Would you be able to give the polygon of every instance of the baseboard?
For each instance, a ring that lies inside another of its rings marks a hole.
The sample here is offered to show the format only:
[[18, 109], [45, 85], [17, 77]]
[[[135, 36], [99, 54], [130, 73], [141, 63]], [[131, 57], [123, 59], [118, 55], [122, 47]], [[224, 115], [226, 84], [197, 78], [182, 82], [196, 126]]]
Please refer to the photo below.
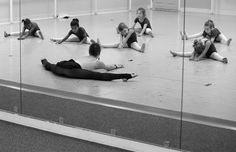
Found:
[[52, 133], [58, 134], [63, 136], [70, 137], [77, 139], [96, 143], [104, 145], [118, 148], [131, 151], [138, 152], [144, 152], [142, 151], [149, 152], [178, 152], [177, 150], [173, 150], [152, 145], [126, 139], [109, 135], [108, 134], [104, 134], [89, 130], [72, 126], [64, 125], [47, 121], [36, 119], [34, 118], [21, 115], [7, 112], [3, 111], [0, 111], [0, 120], [20, 125], [40, 130]]

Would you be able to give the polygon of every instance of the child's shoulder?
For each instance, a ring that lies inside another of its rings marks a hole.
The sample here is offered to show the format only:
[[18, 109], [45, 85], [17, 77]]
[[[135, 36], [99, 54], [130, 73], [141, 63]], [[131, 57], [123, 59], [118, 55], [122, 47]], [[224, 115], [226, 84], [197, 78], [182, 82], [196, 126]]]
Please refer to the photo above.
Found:
[[148, 21], [149, 23], [149, 19], [146, 17], [145, 16], [144, 21], [147, 22]]
[[79, 29], [80, 30], [85, 31], [85, 28], [80, 26]]
[[129, 29], [129, 33], [134, 33], [136, 31], [134, 29], [130, 28]]

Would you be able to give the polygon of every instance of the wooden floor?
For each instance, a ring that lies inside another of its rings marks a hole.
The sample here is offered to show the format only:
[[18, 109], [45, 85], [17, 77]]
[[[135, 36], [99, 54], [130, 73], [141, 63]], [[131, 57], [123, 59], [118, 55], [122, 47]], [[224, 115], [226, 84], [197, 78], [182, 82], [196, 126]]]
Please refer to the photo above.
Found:
[[[50, 88], [67, 91], [99, 97], [114, 99], [118, 102], [123, 101], [135, 104], [177, 111], [180, 111], [181, 103], [182, 67], [182, 58], [174, 58], [170, 55], [169, 50], [182, 50], [182, 42], [179, 36], [179, 32], [182, 28], [183, 15], [174, 12], [160, 12], [154, 11], [148, 13], [148, 17], [151, 20], [155, 37], [152, 39], [148, 37], [137, 38], [140, 43], [147, 42], [147, 48], [144, 54], [128, 49], [103, 49], [101, 59], [106, 63], [121, 63], [125, 65], [125, 68], [114, 71], [115, 73], [126, 72], [135, 72], [140, 76], [126, 83], [119, 80], [111, 82], [69, 79], [56, 76], [49, 72], [44, 70], [39, 59], [46, 58], [51, 62], [55, 62], [66, 59], [75, 59], [88, 54], [88, 45], [80, 45], [72, 43], [64, 43], [58, 46], [48, 40], [53, 37], [62, 37], [66, 35], [70, 28], [70, 20], [43, 20], [37, 21], [45, 36], [45, 41], [35, 38], [22, 41], [21, 50], [19, 41], [15, 37], [5, 38], [1, 34], [0, 43], [0, 68], [2, 72], [0, 74], [0, 79], [8, 80], [16, 82], [20, 82], [20, 69], [22, 76], [22, 83]], [[216, 27], [220, 29], [226, 36], [234, 38], [231, 45], [216, 44], [219, 53], [228, 58], [229, 62], [227, 65], [211, 60], [206, 60], [198, 62], [191, 62], [185, 58], [184, 85], [184, 97], [183, 110], [189, 113], [229, 120], [236, 121], [236, 115], [235, 111], [236, 107], [236, 38], [233, 37], [236, 35], [236, 16], [228, 16], [218, 15], [212, 16], [205, 14], [193, 14], [186, 15], [186, 30], [189, 34], [202, 31], [204, 21], [211, 18], [215, 21]], [[135, 15], [134, 11], [133, 13], [125, 13], [109, 14], [93, 16], [83, 16], [79, 17], [81, 26], [85, 27], [90, 37], [94, 39], [100, 38], [102, 44], [112, 44], [119, 41], [119, 37], [116, 33], [115, 28], [120, 22], [124, 22], [131, 26]], [[1, 25], [0, 32], [7, 31], [14, 31], [18, 30], [18, 24], [9, 25]], [[192, 39], [186, 42], [186, 50], [192, 51]], [[22, 63], [20, 68], [20, 56]]]

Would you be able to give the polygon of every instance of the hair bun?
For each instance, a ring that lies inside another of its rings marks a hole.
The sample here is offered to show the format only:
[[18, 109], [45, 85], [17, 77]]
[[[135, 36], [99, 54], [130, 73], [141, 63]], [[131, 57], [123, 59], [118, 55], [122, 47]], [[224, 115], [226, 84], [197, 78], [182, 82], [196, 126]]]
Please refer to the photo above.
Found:
[[71, 21], [74, 21], [79, 22], [79, 19], [77, 18], [75, 18]]

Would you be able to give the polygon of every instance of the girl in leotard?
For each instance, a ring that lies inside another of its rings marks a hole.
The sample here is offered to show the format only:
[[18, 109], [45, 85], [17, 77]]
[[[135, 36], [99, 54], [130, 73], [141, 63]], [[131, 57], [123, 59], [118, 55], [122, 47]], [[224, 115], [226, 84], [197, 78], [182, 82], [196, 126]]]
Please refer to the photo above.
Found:
[[205, 38], [204, 39], [200, 39], [194, 40], [193, 46], [194, 50], [193, 52], [185, 52], [183, 55], [183, 52], [178, 52], [170, 51], [171, 54], [175, 57], [175, 56], [186, 57], [190, 57], [190, 60], [197, 61], [199, 61], [203, 59], [204, 58], [208, 58], [216, 60], [222, 62], [226, 64], [228, 63], [228, 59], [226, 57], [222, 57], [217, 51], [214, 44], [209, 40]]
[[31, 20], [27, 18], [22, 20], [23, 24], [24, 24], [23, 29], [21, 33], [7, 33], [5, 30], [4, 35], [5, 37], [14, 36], [19, 36], [18, 40], [23, 40], [29, 37], [29, 36], [38, 37], [42, 39], [44, 39], [44, 37], [37, 23], [33, 22], [31, 22]]
[[133, 29], [129, 29], [127, 25], [125, 23], [121, 23], [119, 24], [117, 29], [120, 35], [120, 43], [112, 45], [101, 45], [102, 47], [107, 48], [131, 48], [139, 52], [142, 52], [142, 54], [145, 50], [145, 43], [143, 43], [141, 47], [138, 43], [136, 34], [134, 30]]
[[[84, 28], [79, 25], [79, 20], [76, 18], [74, 18], [71, 22], [70, 24], [71, 28], [71, 29], [66, 36], [62, 39], [54, 39], [56, 38], [51, 39], [51, 41], [56, 42], [58, 44], [60, 44], [64, 42], [64, 41], [69, 42], [78, 42], [80, 44], [90, 44], [94, 42], [94, 41], [90, 39], [88, 34], [87, 33]], [[71, 38], [69, 38], [72, 34], [76, 36], [77, 37]]]
[[202, 32], [191, 35], [186, 34], [186, 33], [184, 34], [181, 32], [182, 39], [184, 39], [184, 38], [188, 40], [188, 39], [197, 38], [201, 37], [206, 38], [212, 41], [212, 42], [216, 42], [223, 43], [229, 46], [232, 40], [231, 38], [228, 39], [225, 35], [216, 28], [215, 27], [214, 22], [211, 20], [209, 20], [205, 22], [204, 27], [204, 31]]
[[[150, 22], [146, 16], [146, 12], [144, 8], [139, 8], [137, 11], [137, 17], [134, 21], [134, 24], [132, 28], [136, 30], [135, 31], [139, 32], [138, 33], [138, 36], [141, 36], [145, 34], [150, 35], [152, 37], [154, 37], [152, 32], [152, 28]], [[139, 28], [135, 29], [135, 25], [138, 23], [139, 23], [141, 27], [141, 29]]]

